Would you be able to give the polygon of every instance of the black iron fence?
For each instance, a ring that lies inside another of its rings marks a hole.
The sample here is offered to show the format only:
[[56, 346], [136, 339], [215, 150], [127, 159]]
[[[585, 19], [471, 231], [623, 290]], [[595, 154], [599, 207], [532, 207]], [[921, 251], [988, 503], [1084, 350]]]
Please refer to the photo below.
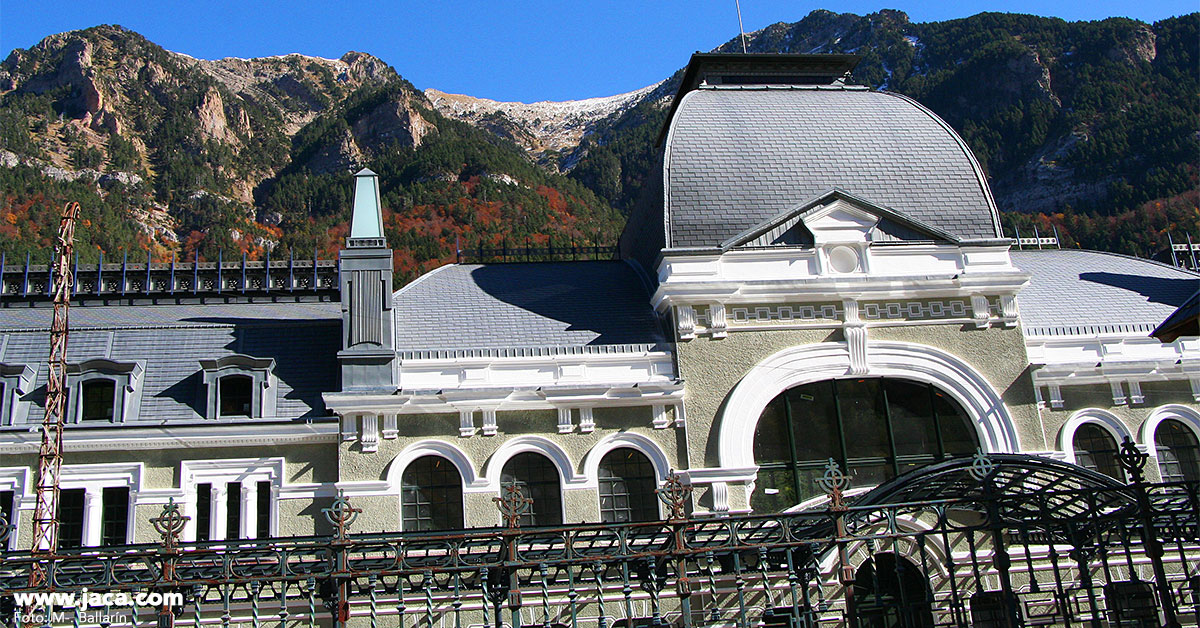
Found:
[[[163, 539], [159, 544], [62, 552], [50, 558], [19, 551], [0, 554], [0, 613], [6, 623], [119, 626], [344, 626], [612, 628], [731, 626], [830, 627], [1195, 626], [1200, 605], [1200, 485], [1192, 483], [1149, 484], [1140, 473], [1147, 457], [1127, 443], [1121, 457], [1129, 482], [1119, 483], [1072, 465], [1028, 456], [985, 456], [935, 465], [856, 496], [832, 460], [821, 483], [829, 498], [821, 506], [794, 513], [700, 518], [686, 515], [690, 489], [671, 476], [659, 492], [669, 516], [664, 521], [522, 529], [516, 523], [529, 501], [513, 489], [496, 499], [507, 526], [450, 533], [354, 534], [351, 529], [359, 511], [341, 497], [324, 513], [336, 531], [330, 536], [188, 543], [178, 540], [186, 521], [173, 502], [152, 523]], [[90, 606], [37, 611], [25, 597], [33, 562], [45, 563], [53, 591], [77, 596], [86, 590]]]

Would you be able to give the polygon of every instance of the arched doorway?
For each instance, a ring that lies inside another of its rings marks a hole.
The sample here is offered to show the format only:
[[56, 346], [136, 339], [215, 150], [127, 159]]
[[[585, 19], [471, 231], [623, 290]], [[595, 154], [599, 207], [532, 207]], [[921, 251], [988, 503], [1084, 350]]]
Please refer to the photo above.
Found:
[[750, 506], [757, 512], [777, 512], [823, 493], [815, 481], [820, 478], [829, 459], [835, 460], [857, 488], [877, 485], [913, 469], [953, 457], [973, 454], [980, 444], [965, 410], [942, 390], [930, 384], [895, 378], [852, 378], [814, 382], [787, 389], [768, 404], [757, 423], [754, 436], [754, 461], [759, 469]]
[[932, 628], [934, 624], [930, 602], [932, 595], [927, 579], [915, 565], [905, 558], [891, 553], [878, 553], [864, 562], [856, 572], [854, 586], [854, 605], [856, 618], [852, 618], [852, 624], [858, 628]]

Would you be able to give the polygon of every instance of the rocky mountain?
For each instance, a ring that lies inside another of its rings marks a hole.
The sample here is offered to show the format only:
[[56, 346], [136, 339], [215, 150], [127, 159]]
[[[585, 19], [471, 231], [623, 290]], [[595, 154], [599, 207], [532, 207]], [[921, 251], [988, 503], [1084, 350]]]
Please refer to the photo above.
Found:
[[406, 245], [397, 252], [397, 266], [409, 275], [452, 255], [456, 244], [501, 245], [506, 238], [611, 239], [620, 228], [619, 215], [576, 181], [536, 168], [516, 145], [439, 114], [428, 99], [383, 62], [365, 53], [351, 52], [336, 60], [293, 55], [253, 59], [200, 60], [168, 51], [119, 26], [102, 26], [48, 37], [31, 50], [15, 50], [0, 66], [0, 189], [5, 191], [0, 244], [9, 254], [47, 255], [58, 209], [65, 200], [81, 200], [87, 216], [78, 230], [85, 256], [147, 249], [157, 256], [215, 256], [219, 250], [260, 254], [267, 249], [297, 250], [309, 257], [315, 247], [330, 255], [339, 244], [348, 214], [349, 171], [368, 165], [383, 175], [390, 236]]
[[431, 88], [423, 91], [438, 112], [445, 116], [463, 121], [516, 143], [529, 152], [532, 158], [546, 166], [569, 170], [571, 164], [560, 163], [560, 153], [576, 149], [586, 135], [593, 134], [600, 123], [612, 116], [625, 111], [655, 92], [658, 85], [653, 85], [635, 91], [608, 97], [561, 102], [543, 101], [530, 104], [515, 102], [502, 102], [463, 95], [445, 93]]
[[[218, 252], [332, 254], [344, 235], [350, 189], [347, 172], [366, 165], [382, 175], [387, 230], [401, 275], [410, 276], [453, 257], [455, 247], [577, 241], [612, 241], [639, 192], [651, 165], [655, 139], [682, 73], [628, 94], [566, 103], [505, 103], [415, 88], [391, 67], [366, 53], [351, 52], [336, 60], [293, 55], [253, 59], [200, 60], [165, 50], [120, 26], [101, 26], [48, 37], [30, 50], [14, 50], [0, 67], [0, 248], [10, 255], [48, 256], [61, 203], [79, 199], [87, 215], [79, 229], [83, 258], [121, 253], [215, 257]], [[1200, 231], [1194, 200], [1200, 152], [1200, 56], [1200, 13], [1149, 24], [1123, 19], [1076, 23], [1022, 15], [982, 14], [961, 20], [917, 24], [895, 10], [859, 16], [816, 10], [799, 22], [776, 24], [746, 36], [751, 52], [849, 52], [864, 57], [851, 81], [908, 94], [930, 107], [961, 133], [988, 172], [1007, 227], [1059, 229], [1067, 242], [1131, 253], [1151, 253], [1164, 243], [1168, 229]], [[737, 37], [718, 50], [741, 51]]]

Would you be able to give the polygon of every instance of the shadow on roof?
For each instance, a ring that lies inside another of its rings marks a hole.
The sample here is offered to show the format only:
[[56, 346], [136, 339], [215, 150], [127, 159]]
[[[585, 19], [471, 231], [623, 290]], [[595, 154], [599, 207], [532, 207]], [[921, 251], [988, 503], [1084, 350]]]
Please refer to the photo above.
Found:
[[571, 263], [495, 264], [478, 267], [471, 271], [471, 279], [483, 292], [493, 298], [544, 318], [564, 322], [566, 332], [589, 332], [596, 335], [587, 345], [610, 345], [660, 343], [665, 341], [655, 316], [649, 305], [649, 299], [634, 271], [622, 262], [579, 262]]
[[1176, 279], [1104, 272], [1084, 272], [1079, 275], [1081, 280], [1107, 285], [1140, 294], [1150, 302], [1162, 304], [1177, 308], [1187, 301], [1197, 288], [1198, 279]]

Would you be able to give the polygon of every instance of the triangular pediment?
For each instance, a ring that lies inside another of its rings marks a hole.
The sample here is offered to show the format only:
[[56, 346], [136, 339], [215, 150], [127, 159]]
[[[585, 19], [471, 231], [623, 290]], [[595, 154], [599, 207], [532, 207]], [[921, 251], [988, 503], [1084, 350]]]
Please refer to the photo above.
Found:
[[826, 242], [872, 242], [957, 243], [959, 238], [901, 212], [835, 189], [802, 203], [727, 240], [721, 245], [721, 249], [773, 247], [778, 246], [805, 247]]

